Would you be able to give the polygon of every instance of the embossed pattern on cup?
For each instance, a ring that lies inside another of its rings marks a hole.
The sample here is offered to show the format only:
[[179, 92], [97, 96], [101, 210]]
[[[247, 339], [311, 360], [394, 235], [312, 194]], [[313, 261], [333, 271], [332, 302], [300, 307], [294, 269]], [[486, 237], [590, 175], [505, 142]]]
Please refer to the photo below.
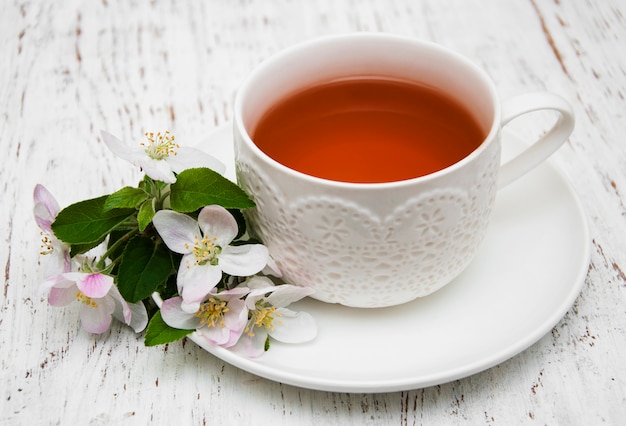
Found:
[[454, 181], [463, 183], [429, 187], [430, 182], [424, 182], [423, 189], [414, 186], [394, 204], [385, 203], [385, 211], [375, 212], [350, 197], [328, 194], [328, 188], [312, 186], [306, 189], [288, 187], [285, 195], [285, 179], [273, 169], [268, 170], [248, 152], [243, 144], [237, 144], [240, 148], [238, 152], [237, 173], [239, 182], [258, 206], [246, 212], [252, 230], [268, 247], [287, 281], [315, 288], [314, 298], [327, 302], [362, 307], [380, 307], [400, 304], [436, 291], [458, 275], [470, 262], [483, 238], [496, 192], [495, 179], [500, 159], [500, 144], [494, 144], [475, 162], [468, 165]]

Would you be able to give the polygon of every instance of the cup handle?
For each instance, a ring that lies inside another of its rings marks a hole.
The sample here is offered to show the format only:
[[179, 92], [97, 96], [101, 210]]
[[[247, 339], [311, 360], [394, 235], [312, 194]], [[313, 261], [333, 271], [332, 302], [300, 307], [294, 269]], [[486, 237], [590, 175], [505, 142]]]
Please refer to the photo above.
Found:
[[520, 177], [545, 160], [559, 148], [567, 139], [574, 129], [574, 115], [570, 104], [564, 99], [558, 95], [546, 92], [538, 92], [517, 96], [505, 102], [502, 107], [502, 127], [517, 117], [530, 112], [544, 110], [553, 110], [559, 112], [560, 116], [551, 129], [532, 145], [512, 159], [501, 165], [497, 182], [498, 190]]

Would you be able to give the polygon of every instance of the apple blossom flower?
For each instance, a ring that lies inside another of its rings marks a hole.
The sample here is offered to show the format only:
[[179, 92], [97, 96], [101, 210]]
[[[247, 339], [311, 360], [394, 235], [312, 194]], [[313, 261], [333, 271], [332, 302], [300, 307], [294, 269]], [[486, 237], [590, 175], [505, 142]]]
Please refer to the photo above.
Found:
[[51, 226], [60, 210], [58, 202], [43, 185], [39, 184], [35, 186], [33, 195], [34, 205], [33, 211], [35, 220], [41, 230], [42, 242], [40, 254], [47, 256], [47, 261], [44, 266], [44, 275], [47, 277], [45, 282], [52, 282], [56, 280], [58, 275], [65, 272], [69, 272], [71, 267], [70, 246], [57, 238], [52, 231]]
[[175, 141], [175, 137], [168, 132], [155, 134], [151, 132], [144, 133], [148, 141], [135, 148], [129, 146], [108, 132], [102, 131], [103, 141], [112, 152], [119, 157], [128, 161], [133, 164], [138, 166], [152, 179], [168, 183], [176, 183], [176, 174], [186, 169], [204, 167], [209, 168], [220, 174], [224, 174], [225, 166], [218, 159], [200, 150], [189, 147], [180, 147]]
[[177, 278], [178, 293], [182, 298], [181, 307], [186, 312], [192, 313], [198, 311], [200, 304], [215, 286], [220, 282], [223, 272], [230, 275], [244, 277], [255, 274], [263, 269], [268, 261], [268, 252], [266, 247], [260, 244], [248, 244], [236, 246], [229, 245], [237, 235], [238, 227], [236, 220], [225, 208], [217, 205], [203, 207], [197, 221], [187, 215], [170, 210], [161, 210], [156, 213], [153, 219], [154, 226], [169, 249], [183, 255], [178, 271]]
[[249, 312], [247, 325], [237, 344], [233, 347], [234, 351], [242, 353], [251, 358], [257, 357], [264, 352], [266, 341], [269, 336], [278, 341], [286, 343], [302, 343], [312, 340], [317, 334], [317, 327], [315, 321], [311, 315], [305, 312], [296, 312], [286, 308], [290, 304], [313, 293], [313, 289], [288, 284], [276, 285], [267, 277], [255, 276], [245, 282], [246, 286], [251, 289], [245, 300]]
[[219, 292], [215, 289], [201, 302], [197, 311], [192, 313], [184, 311], [181, 306], [183, 302], [182, 297], [175, 297], [164, 301], [161, 307], [161, 314], [165, 323], [172, 327], [182, 329], [195, 329], [197, 336], [213, 345], [229, 347], [235, 344], [243, 332], [248, 320], [248, 311], [244, 300], [242, 299], [250, 290], [245, 287], [236, 287], [236, 288]]
[[138, 333], [146, 327], [148, 320], [147, 312], [142, 302], [129, 304], [123, 298], [114, 283], [113, 277], [102, 273], [68, 272], [59, 275], [55, 281], [50, 284], [48, 300], [51, 306], [65, 306], [74, 301], [81, 303], [80, 318], [83, 328], [90, 333], [100, 334], [109, 329], [113, 317], [128, 325]]

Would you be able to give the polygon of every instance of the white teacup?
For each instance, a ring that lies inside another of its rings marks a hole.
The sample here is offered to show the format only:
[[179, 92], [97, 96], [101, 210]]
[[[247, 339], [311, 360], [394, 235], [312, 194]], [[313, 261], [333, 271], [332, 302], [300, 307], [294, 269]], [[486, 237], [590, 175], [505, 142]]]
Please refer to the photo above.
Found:
[[[246, 213], [252, 231], [265, 243], [287, 282], [315, 288], [313, 297], [322, 301], [357, 307], [380, 307], [400, 304], [435, 292], [460, 274], [472, 260], [485, 234], [497, 189], [516, 179], [546, 159], [567, 139], [574, 127], [574, 116], [568, 103], [552, 93], [536, 93], [519, 96], [501, 105], [494, 85], [486, 73], [458, 54], [431, 43], [393, 35], [361, 33], [324, 38], [302, 44], [281, 52], [260, 65], [244, 83], [236, 97], [234, 119], [235, 156], [238, 180], [257, 205]], [[396, 79], [434, 87], [451, 95], [470, 109], [487, 136], [480, 146], [460, 161], [446, 168], [422, 177], [388, 183], [346, 183], [314, 177], [289, 168], [272, 159], [257, 147], [251, 136], [263, 115], [278, 102], [298, 90], [338, 79], [365, 75]], [[528, 149], [504, 165], [500, 164], [501, 128], [517, 116], [539, 110], [555, 110], [561, 115], [551, 129]]]

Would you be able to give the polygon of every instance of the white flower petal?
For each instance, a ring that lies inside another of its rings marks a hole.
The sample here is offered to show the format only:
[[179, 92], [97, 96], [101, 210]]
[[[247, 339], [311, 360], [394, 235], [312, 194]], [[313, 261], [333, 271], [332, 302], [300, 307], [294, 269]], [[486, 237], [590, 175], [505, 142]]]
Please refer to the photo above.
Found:
[[245, 299], [246, 305], [249, 310], [254, 310], [256, 305], [257, 301], [265, 297], [265, 295], [274, 291], [276, 287], [270, 279], [266, 277], [254, 276], [245, 281], [246, 285], [252, 289]]
[[146, 308], [144, 304], [141, 301], [136, 303], [128, 303], [131, 313], [131, 320], [128, 325], [137, 333], [143, 331], [146, 327], [148, 323], [148, 316]]
[[146, 175], [153, 179], [169, 183], [174, 183], [176, 179], [171, 167], [167, 161], [153, 159], [146, 153], [145, 149], [139, 148], [134, 149], [106, 131], [102, 131], [103, 141], [112, 152], [117, 156], [137, 166], [141, 167]]
[[181, 304], [181, 309], [185, 312], [190, 313], [194, 313], [198, 311], [200, 307], [201, 302], [199, 301], [186, 302], [184, 299]]
[[176, 182], [176, 178], [169, 163], [163, 159], [161, 160], [154, 159], [145, 154], [138, 159], [137, 163], [142, 169], [145, 174], [154, 180], [165, 182], [170, 184]]
[[71, 271], [71, 260], [68, 246], [62, 245], [58, 240], [53, 242], [53, 247], [52, 252], [44, 256], [45, 262], [43, 265], [44, 276], [50, 276], [55, 275]]
[[229, 246], [223, 247], [223, 250], [219, 257], [219, 264], [223, 271], [230, 275], [244, 277], [256, 274], [262, 270], [267, 265], [268, 255], [268, 251], [266, 247], [260, 244], [248, 244], [239, 246]]
[[137, 333], [142, 331], [147, 326], [148, 320], [147, 311], [143, 302], [129, 303], [125, 300], [119, 292], [118, 288], [114, 285], [109, 292], [109, 296], [112, 297], [115, 302], [115, 309], [112, 315], [118, 320], [131, 327]]
[[[206, 296], [210, 293], [220, 280], [222, 275], [222, 270], [218, 267], [207, 264], [201, 266], [193, 264], [187, 266], [187, 259], [193, 255], [187, 255], [182, 258], [177, 277], [177, 283], [179, 294], [183, 299], [185, 304], [194, 304], [202, 302]], [[184, 307], [185, 311], [189, 312], [189, 307]]]
[[102, 131], [101, 134], [104, 142], [112, 153], [125, 160], [133, 162], [135, 158], [134, 155], [134, 151], [127, 145], [119, 139], [106, 131]]
[[303, 287], [287, 284], [276, 286], [275, 290], [266, 298], [267, 302], [278, 308], [282, 308], [315, 292], [313, 289], [308, 287]]
[[245, 281], [245, 285], [252, 290], [264, 290], [275, 287], [274, 283], [269, 278], [262, 276], [255, 276], [257, 275], [251, 277]]
[[238, 226], [236, 221], [232, 214], [223, 207], [218, 205], [211, 205], [203, 208], [200, 212], [198, 218], [198, 224], [201, 229], [205, 237], [215, 238], [215, 244], [223, 248], [229, 244], [236, 236], [238, 232]]
[[224, 174], [226, 166], [216, 158], [198, 149], [187, 147], [179, 147], [176, 155], [169, 155], [166, 160], [174, 172], [179, 173], [184, 170], [192, 168], [209, 168], [222, 175]]
[[243, 285], [240, 285], [236, 287], [229, 290], [218, 291], [215, 289], [209, 293], [213, 296], [218, 298], [229, 302], [234, 299], [239, 299], [246, 295], [250, 292], [249, 288]]
[[262, 271], [263, 274], [268, 275], [272, 275], [279, 278], [282, 277], [282, 272], [271, 255], [268, 255], [268, 261], [266, 266]]
[[161, 307], [161, 314], [165, 323], [172, 327], [180, 329], [192, 330], [198, 328], [200, 325], [200, 321], [195, 315], [195, 313], [189, 313], [182, 310], [181, 305], [184, 300], [180, 297], [173, 297], [175, 298], [168, 299], [164, 301]]
[[281, 315], [274, 318], [275, 329], [269, 333], [271, 337], [279, 341], [286, 343], [301, 343], [309, 341], [313, 339], [317, 336], [317, 326], [313, 317], [309, 314], [305, 312], [295, 312], [284, 308], [280, 308], [275, 312]]
[[130, 324], [132, 317], [132, 313], [130, 309], [129, 305], [120, 293], [117, 287], [114, 284], [109, 291], [109, 296], [114, 300], [115, 304], [115, 309], [112, 315], [121, 322], [125, 323], [126, 325]]
[[153, 218], [153, 223], [159, 234], [169, 249], [177, 253], [184, 254], [191, 253], [193, 246], [194, 240], [199, 237], [200, 231], [196, 221], [187, 215], [170, 210], [158, 210]]

